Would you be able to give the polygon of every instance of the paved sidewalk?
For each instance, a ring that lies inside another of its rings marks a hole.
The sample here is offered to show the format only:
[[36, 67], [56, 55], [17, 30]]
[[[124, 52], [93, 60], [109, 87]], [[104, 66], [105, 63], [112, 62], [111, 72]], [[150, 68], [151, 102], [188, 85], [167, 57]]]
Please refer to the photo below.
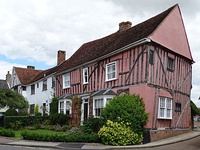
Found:
[[193, 131], [185, 134], [183, 134], [169, 138], [162, 140], [145, 144], [138, 145], [122, 146], [109, 146], [98, 143], [73, 143], [55, 142], [49, 142], [31, 141], [19, 139], [9, 138], [0, 136], [0, 144], [3, 145], [14, 145], [21, 146], [40, 147], [52, 148], [67, 149], [85, 149], [90, 150], [88, 149], [95, 150], [114, 149], [125, 149], [144, 148], [148, 148], [160, 146], [170, 144], [179, 142], [183, 141], [200, 136], [200, 130], [197, 129]]

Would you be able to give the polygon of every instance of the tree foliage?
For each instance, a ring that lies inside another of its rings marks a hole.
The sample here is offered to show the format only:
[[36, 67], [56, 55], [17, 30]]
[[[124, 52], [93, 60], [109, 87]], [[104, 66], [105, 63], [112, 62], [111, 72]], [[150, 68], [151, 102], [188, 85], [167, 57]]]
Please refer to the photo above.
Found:
[[121, 121], [128, 122], [130, 123], [130, 126], [133, 132], [138, 133], [143, 133], [144, 131], [144, 124], [145, 126], [148, 120], [148, 116], [149, 114], [145, 112], [145, 106], [142, 98], [141, 98], [137, 95], [129, 95], [125, 94], [127, 95], [117, 96], [115, 97], [107, 103], [106, 107], [102, 110], [101, 115], [101, 120], [103, 123], [103, 125], [106, 125], [107, 120], [110, 120], [114, 122], [119, 122], [119, 116], [121, 119]]
[[200, 115], [200, 111], [194, 103], [193, 101], [190, 101], [190, 103], [192, 114], [193, 116], [198, 115]]
[[21, 109], [28, 108], [29, 106], [29, 105], [25, 98], [21, 95], [15, 91], [8, 89], [0, 89], [0, 108], [3, 108], [7, 106], [10, 108], [15, 109]]
[[57, 97], [53, 97], [51, 102], [50, 105], [50, 115], [53, 114], [57, 114], [58, 112], [58, 98]]

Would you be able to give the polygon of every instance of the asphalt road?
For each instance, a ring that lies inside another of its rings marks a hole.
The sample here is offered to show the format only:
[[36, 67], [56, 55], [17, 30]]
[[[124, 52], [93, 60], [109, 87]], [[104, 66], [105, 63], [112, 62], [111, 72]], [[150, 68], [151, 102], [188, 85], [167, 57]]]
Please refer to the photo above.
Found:
[[[189, 140], [177, 143], [163, 146], [151, 148], [142, 148], [142, 149], [143, 150], [200, 150], [200, 136]], [[141, 150], [141, 149], [134, 149], [135, 150]]]
[[57, 149], [44, 148], [32, 147], [28, 147], [16, 146], [4, 145], [0, 145], [0, 150], [55, 150]]

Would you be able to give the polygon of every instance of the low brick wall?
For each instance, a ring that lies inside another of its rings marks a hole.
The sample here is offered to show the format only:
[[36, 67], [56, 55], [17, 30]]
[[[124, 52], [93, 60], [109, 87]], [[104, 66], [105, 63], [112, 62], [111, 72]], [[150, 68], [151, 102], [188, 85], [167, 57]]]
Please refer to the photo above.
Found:
[[191, 130], [187, 128], [188, 129], [168, 129], [154, 130], [150, 130], [150, 134], [151, 142], [152, 142], [163, 139], [171, 137], [182, 134], [190, 132]]

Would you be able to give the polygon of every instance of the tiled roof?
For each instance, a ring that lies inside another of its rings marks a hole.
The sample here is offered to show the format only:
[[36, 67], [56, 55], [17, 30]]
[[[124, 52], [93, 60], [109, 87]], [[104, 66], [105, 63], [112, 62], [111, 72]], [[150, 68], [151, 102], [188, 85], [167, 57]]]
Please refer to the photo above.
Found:
[[42, 71], [38, 73], [36, 77], [31, 80], [30, 83], [32, 83], [41, 79], [45, 77], [46, 76], [48, 76], [54, 73], [56, 73], [56, 72], [58, 68], [56, 65], [55, 67]]
[[62, 72], [63, 71], [80, 65], [93, 60], [110, 53], [114, 51], [124, 47], [132, 43], [144, 38], [148, 37], [159, 25], [172, 10], [176, 5], [159, 14], [154, 17], [151, 18], [124, 31], [118, 31], [110, 35], [97, 40], [92, 41], [84, 44], [67, 60], [60, 65], [59, 68], [58, 72]]
[[1, 80], [0, 78], [0, 89], [9, 89], [8, 85], [6, 80]]
[[15, 70], [22, 85], [26, 85], [27, 84], [37, 76], [38, 74], [39, 72], [40, 74], [41, 70], [38, 70], [26, 68], [14, 67]]

